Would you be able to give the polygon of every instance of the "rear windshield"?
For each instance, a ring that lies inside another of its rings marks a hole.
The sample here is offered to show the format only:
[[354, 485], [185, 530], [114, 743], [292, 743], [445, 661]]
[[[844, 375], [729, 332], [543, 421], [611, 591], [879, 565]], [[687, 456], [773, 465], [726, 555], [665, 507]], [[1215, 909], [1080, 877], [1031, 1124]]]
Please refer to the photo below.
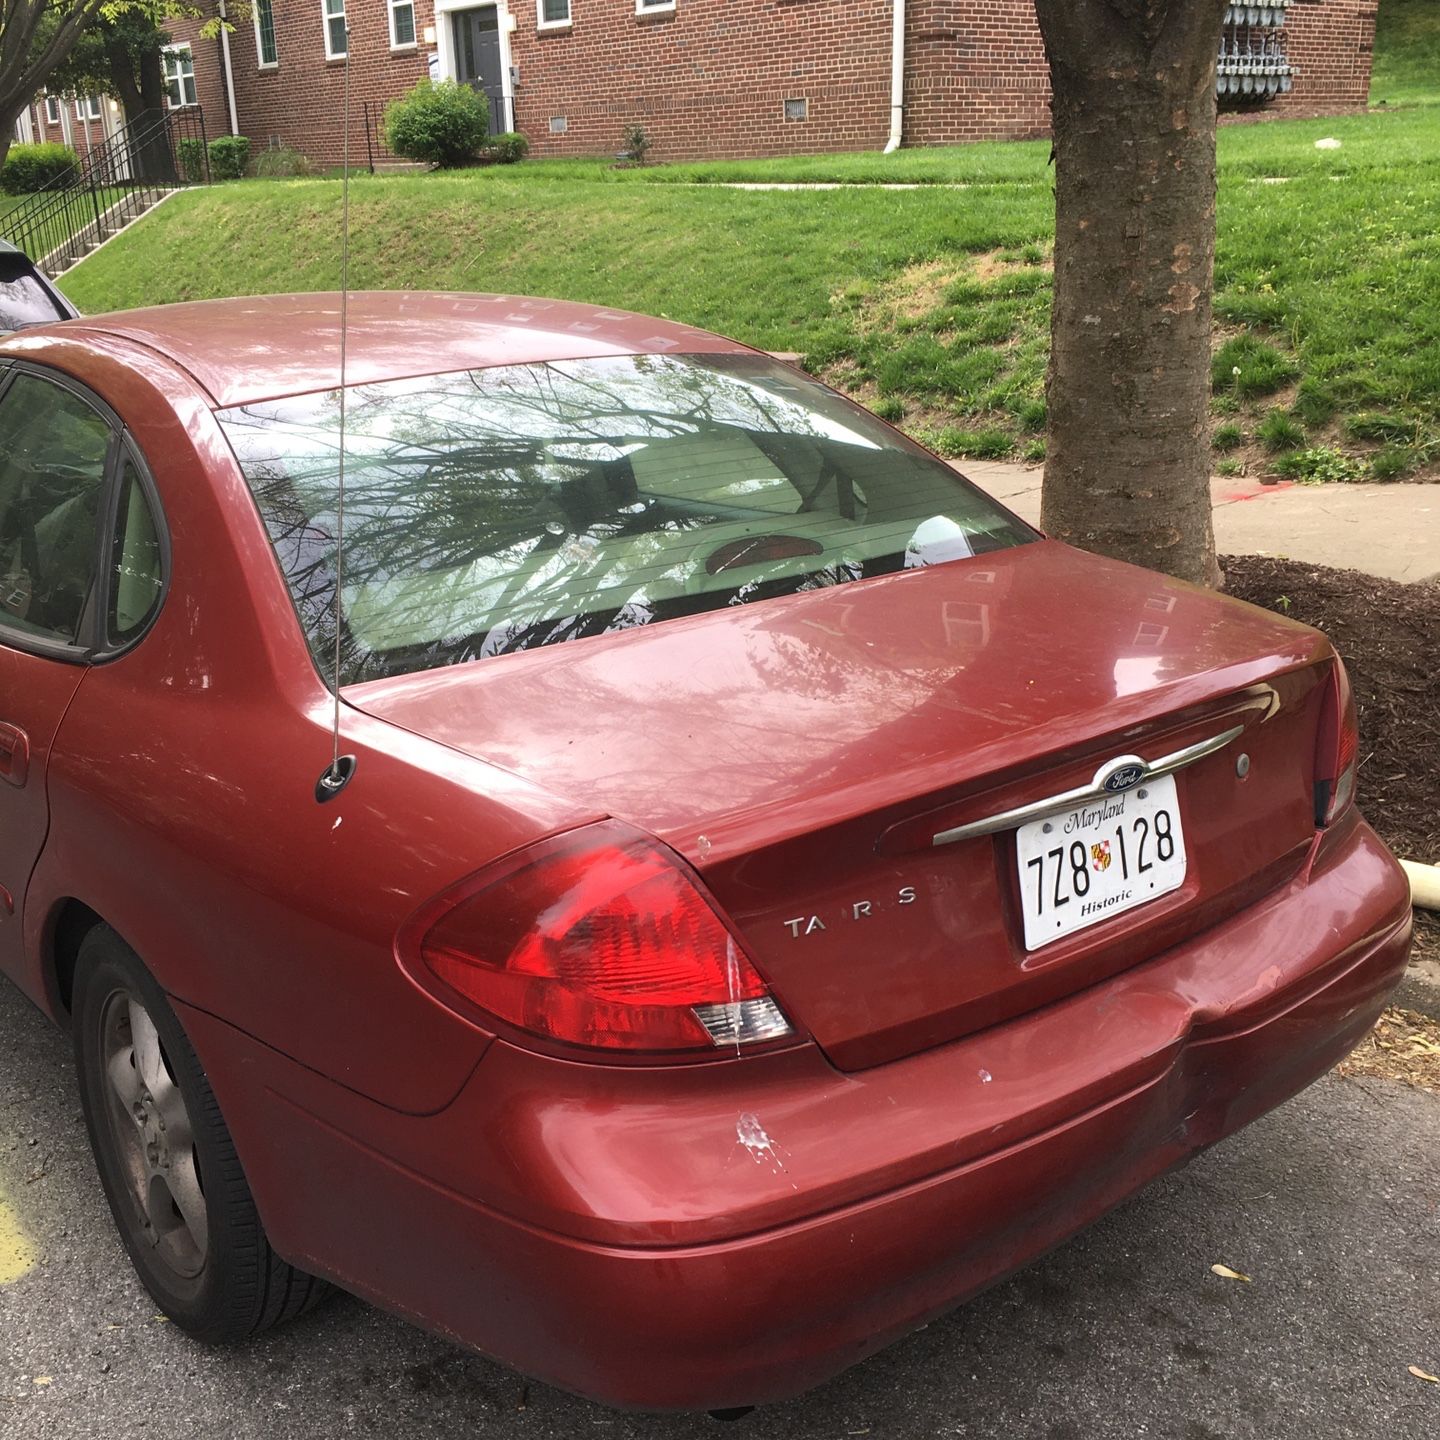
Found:
[[[759, 356], [651, 356], [518, 365], [352, 387], [346, 393], [345, 535], [340, 635], [343, 683], [436, 668], [970, 556], [1031, 541], [1037, 536], [936, 460], [833, 392]], [[228, 409], [219, 413], [271, 536], [312, 651], [327, 672], [334, 662], [339, 390]]]

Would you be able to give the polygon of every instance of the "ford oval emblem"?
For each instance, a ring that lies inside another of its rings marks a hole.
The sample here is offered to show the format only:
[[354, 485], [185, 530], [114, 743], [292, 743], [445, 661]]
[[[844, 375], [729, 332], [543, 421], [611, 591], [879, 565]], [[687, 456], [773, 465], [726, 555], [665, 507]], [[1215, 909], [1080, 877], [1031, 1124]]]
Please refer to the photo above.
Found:
[[1113, 770], [1105, 776], [1102, 782], [1102, 788], [1111, 793], [1121, 793], [1132, 788], [1143, 780], [1147, 772], [1147, 767], [1137, 763], [1126, 763]]

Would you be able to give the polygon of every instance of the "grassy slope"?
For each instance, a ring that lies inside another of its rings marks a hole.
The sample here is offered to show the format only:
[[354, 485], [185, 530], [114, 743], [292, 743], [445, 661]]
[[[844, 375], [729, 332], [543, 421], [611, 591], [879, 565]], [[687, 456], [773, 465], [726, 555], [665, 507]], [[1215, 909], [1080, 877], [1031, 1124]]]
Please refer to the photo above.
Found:
[[[1043, 263], [1053, 221], [1045, 143], [668, 166], [623, 173], [596, 161], [533, 162], [519, 169], [353, 181], [352, 282], [359, 287], [486, 289], [549, 294], [654, 312], [735, 334], [765, 348], [796, 351], [915, 430], [939, 432], [954, 453], [1036, 452], [1048, 327], [1049, 271]], [[1284, 406], [1288, 423], [1267, 431], [1269, 450], [1309, 452], [1330, 445], [1367, 457], [1383, 445], [1390, 470], [1426, 468], [1440, 456], [1440, 234], [1440, 106], [1328, 120], [1227, 128], [1222, 132], [1216, 310], [1222, 332], [1216, 423], [1236, 426], [1237, 453], [1258, 460], [1267, 449], [1258, 432], [1271, 408]], [[64, 288], [84, 310], [269, 290], [334, 287], [340, 186], [320, 180], [246, 182], [180, 197], [68, 276]], [[744, 192], [705, 185], [719, 180], [909, 183], [921, 189]], [[1324, 135], [1342, 140], [1340, 150], [1315, 150]], [[1345, 420], [1373, 439], [1346, 434]]]
[[1371, 95], [1371, 104], [1434, 103], [1440, 100], [1440, 0], [1381, 0], [1378, 17]]

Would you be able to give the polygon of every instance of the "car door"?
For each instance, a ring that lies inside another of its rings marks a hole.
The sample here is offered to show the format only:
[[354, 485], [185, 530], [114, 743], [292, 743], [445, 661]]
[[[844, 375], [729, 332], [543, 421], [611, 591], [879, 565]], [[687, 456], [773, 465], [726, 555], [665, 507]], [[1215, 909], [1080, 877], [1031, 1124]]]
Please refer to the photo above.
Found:
[[0, 379], [0, 972], [19, 975], [24, 892], [47, 833], [46, 769], [52, 745], [66, 710], [104, 633], [95, 598], [112, 475], [120, 453], [119, 433], [110, 416], [78, 388], [30, 367], [14, 367]]

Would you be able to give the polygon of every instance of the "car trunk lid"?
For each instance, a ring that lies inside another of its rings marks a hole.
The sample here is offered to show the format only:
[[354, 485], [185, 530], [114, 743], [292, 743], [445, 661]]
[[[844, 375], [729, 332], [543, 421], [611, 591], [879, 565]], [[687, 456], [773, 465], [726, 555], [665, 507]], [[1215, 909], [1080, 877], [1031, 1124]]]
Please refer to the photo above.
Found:
[[[1312, 759], [1330, 649], [1317, 632], [1184, 583], [1041, 541], [984, 557], [348, 689], [350, 703], [654, 832], [691, 860], [734, 920], [786, 1010], [843, 1069], [874, 1065], [997, 1022], [1115, 974], [1259, 897], [1297, 869], [1313, 836]], [[1185, 881], [1168, 894], [1027, 951], [1013, 827], [937, 845], [934, 837], [1092, 783], [1098, 770], [1122, 755], [1154, 760], [1234, 731], [1238, 734], [1173, 777], [1188, 855]]]

